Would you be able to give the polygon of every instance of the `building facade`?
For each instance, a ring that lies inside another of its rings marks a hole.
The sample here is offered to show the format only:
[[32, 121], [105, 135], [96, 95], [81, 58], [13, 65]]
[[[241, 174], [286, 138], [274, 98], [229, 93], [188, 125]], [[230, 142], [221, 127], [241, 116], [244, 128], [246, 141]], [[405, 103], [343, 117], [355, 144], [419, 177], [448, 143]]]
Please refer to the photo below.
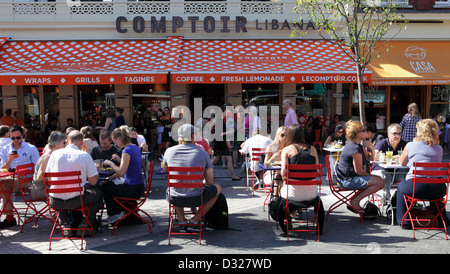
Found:
[[[95, 122], [101, 124], [104, 111], [109, 107], [122, 107], [126, 123], [138, 127], [148, 108], [154, 109], [183, 106], [194, 109], [194, 98], [201, 98], [202, 113], [210, 105], [221, 106], [226, 103], [244, 106], [251, 103], [262, 106], [277, 106], [282, 119], [284, 112], [280, 105], [285, 98], [292, 101], [302, 124], [310, 116], [318, 117], [325, 128], [334, 114], [342, 114], [345, 119], [358, 117], [355, 92], [356, 71], [346, 55], [327, 41], [320, 40], [314, 30], [314, 23], [293, 12], [295, 1], [181, 1], [128, 1], [124, 0], [79, 2], [71, 1], [36, 2], [0, 0], [0, 77], [2, 114], [7, 109], [12, 109], [36, 131], [43, 131], [49, 116], [59, 117], [61, 128], [65, 128], [67, 119], [73, 118], [77, 127]], [[394, 59], [382, 53], [365, 76], [366, 101], [373, 101], [379, 115], [378, 126], [382, 131], [390, 122], [399, 122], [410, 101], [418, 103], [424, 117], [438, 110], [448, 115], [448, 82], [450, 70], [446, 62], [440, 62], [440, 66], [429, 60], [406, 63], [419, 71], [399, 76], [399, 70], [390, 70], [386, 67], [400, 67], [401, 72], [406, 71], [398, 58]], [[392, 38], [394, 47], [403, 43], [420, 48], [427, 48], [418, 43], [432, 43], [438, 60], [448, 56], [447, 43], [450, 24], [449, 1], [426, 2], [412, 1], [403, 3], [401, 10], [410, 22], [407, 29]], [[307, 30], [307, 36], [300, 39], [290, 36], [295, 29]], [[411, 52], [408, 56], [421, 56], [422, 52]], [[419, 73], [432, 73], [426, 78]], [[425, 70], [435, 68], [436, 74]]]

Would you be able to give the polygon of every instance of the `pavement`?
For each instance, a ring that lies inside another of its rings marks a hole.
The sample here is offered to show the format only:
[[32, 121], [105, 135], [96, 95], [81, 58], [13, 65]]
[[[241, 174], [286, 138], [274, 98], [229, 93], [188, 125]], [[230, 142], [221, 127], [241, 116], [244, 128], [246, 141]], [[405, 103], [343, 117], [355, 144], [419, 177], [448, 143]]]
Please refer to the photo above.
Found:
[[[262, 258], [275, 254], [450, 254], [450, 246], [442, 231], [422, 230], [416, 232], [416, 240], [413, 239], [412, 230], [403, 230], [398, 226], [391, 225], [389, 219], [382, 217], [362, 223], [358, 215], [350, 212], [343, 206], [332, 212], [324, 225], [324, 231], [318, 243], [317, 234], [310, 232], [300, 232], [290, 235], [290, 242], [280, 235], [281, 231], [269, 217], [267, 209], [263, 211], [264, 191], [257, 191], [253, 194], [246, 185], [245, 180], [232, 181], [228, 171], [220, 166], [214, 166], [215, 182], [221, 185], [228, 202], [230, 227], [234, 230], [214, 230], [208, 229], [202, 237], [202, 244], [198, 245], [198, 236], [173, 236], [168, 246], [168, 205], [165, 199], [166, 180], [164, 174], [159, 174], [156, 167], [148, 200], [142, 208], [151, 215], [155, 223], [151, 234], [146, 224], [119, 226], [114, 235], [105, 227], [94, 236], [85, 239], [85, 250], [80, 251], [80, 240], [56, 240], [52, 242], [52, 250], [47, 249], [51, 226], [47, 220], [40, 220], [37, 227], [28, 223], [20, 234], [20, 225], [0, 231], [0, 254], [168, 254], [175, 255], [200, 254], [233, 256], [252, 256], [256, 254]], [[328, 183], [323, 176], [322, 196], [325, 212], [335, 200], [329, 189]], [[444, 161], [450, 161], [450, 156], [447, 152], [444, 157]], [[324, 163], [323, 154], [319, 160]]]

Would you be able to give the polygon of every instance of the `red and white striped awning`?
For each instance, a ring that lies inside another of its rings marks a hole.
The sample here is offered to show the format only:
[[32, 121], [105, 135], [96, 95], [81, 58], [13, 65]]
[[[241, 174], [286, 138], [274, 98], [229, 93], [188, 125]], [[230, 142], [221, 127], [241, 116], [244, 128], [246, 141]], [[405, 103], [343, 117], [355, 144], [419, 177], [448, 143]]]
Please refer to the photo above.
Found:
[[173, 67], [177, 60], [171, 50], [176, 49], [175, 45], [181, 41], [181, 37], [172, 37], [165, 40], [104, 41], [33, 41], [28, 42], [18, 41], [7, 41], [0, 47], [0, 85], [72, 85], [95, 84], [130, 84], [153, 83], [167, 83], [167, 70]]
[[[322, 40], [217, 40], [183, 40], [177, 71], [172, 72], [172, 83], [353, 83], [357, 82], [356, 73], [356, 66], [349, 56], [338, 46], [330, 42]], [[363, 82], [369, 82], [371, 71], [366, 71]]]

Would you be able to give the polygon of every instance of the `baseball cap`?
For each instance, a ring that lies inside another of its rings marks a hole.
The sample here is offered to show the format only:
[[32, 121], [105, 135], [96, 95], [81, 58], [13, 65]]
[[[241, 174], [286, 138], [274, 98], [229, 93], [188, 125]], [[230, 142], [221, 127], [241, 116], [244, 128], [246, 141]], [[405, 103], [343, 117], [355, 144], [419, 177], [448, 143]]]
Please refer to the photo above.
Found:
[[199, 129], [190, 124], [184, 124], [178, 128], [178, 137], [184, 139], [189, 140], [191, 139], [191, 135], [196, 132], [199, 132]]

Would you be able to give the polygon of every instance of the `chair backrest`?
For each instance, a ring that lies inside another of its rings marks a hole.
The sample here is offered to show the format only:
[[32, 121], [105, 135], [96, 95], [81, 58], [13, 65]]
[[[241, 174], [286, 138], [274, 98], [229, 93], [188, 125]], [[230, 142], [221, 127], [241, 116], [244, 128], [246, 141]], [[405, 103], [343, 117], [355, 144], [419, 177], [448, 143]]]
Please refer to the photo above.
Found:
[[253, 169], [254, 169], [259, 161], [260, 161], [261, 155], [265, 154], [265, 152], [266, 148], [251, 148], [251, 153], [250, 153], [252, 165]]
[[[414, 177], [412, 178], [413, 186], [413, 190], [412, 197], [414, 197], [415, 189], [415, 183], [430, 184], [447, 184], [447, 191], [450, 180], [450, 167], [449, 163], [441, 163], [439, 162], [435, 163], [413, 162], [413, 173]], [[448, 196], [448, 190], [447, 193]]]
[[[204, 169], [203, 167], [167, 167], [168, 187], [183, 188], [196, 188], [203, 187], [203, 183], [204, 175], [203, 173]], [[171, 180], [181, 180], [185, 182], [179, 183], [175, 182], [171, 182]], [[193, 182], [186, 182], [191, 181]]]
[[81, 177], [81, 171], [67, 171], [65, 172], [44, 172], [44, 183], [47, 195], [48, 196], [51, 194], [73, 194], [77, 193], [81, 198], [82, 196], [83, 187], [81, 185], [82, 182]]
[[322, 172], [321, 170], [323, 165], [319, 164], [287, 164], [286, 167], [287, 172], [286, 177], [285, 185], [298, 185], [307, 186], [307, 185], [311, 186], [315, 185], [320, 186], [322, 185]]
[[22, 190], [23, 192], [22, 186], [23, 184], [32, 182], [34, 173], [35, 169], [34, 171], [35, 166], [34, 163], [30, 163], [28, 164], [20, 165], [16, 166], [16, 171], [18, 178], [19, 183]]
[[147, 185], [145, 195], [145, 199], [147, 199], [151, 189], [151, 185], [153, 172], [154, 168], [155, 161], [152, 161], [150, 165], [148, 176]]

